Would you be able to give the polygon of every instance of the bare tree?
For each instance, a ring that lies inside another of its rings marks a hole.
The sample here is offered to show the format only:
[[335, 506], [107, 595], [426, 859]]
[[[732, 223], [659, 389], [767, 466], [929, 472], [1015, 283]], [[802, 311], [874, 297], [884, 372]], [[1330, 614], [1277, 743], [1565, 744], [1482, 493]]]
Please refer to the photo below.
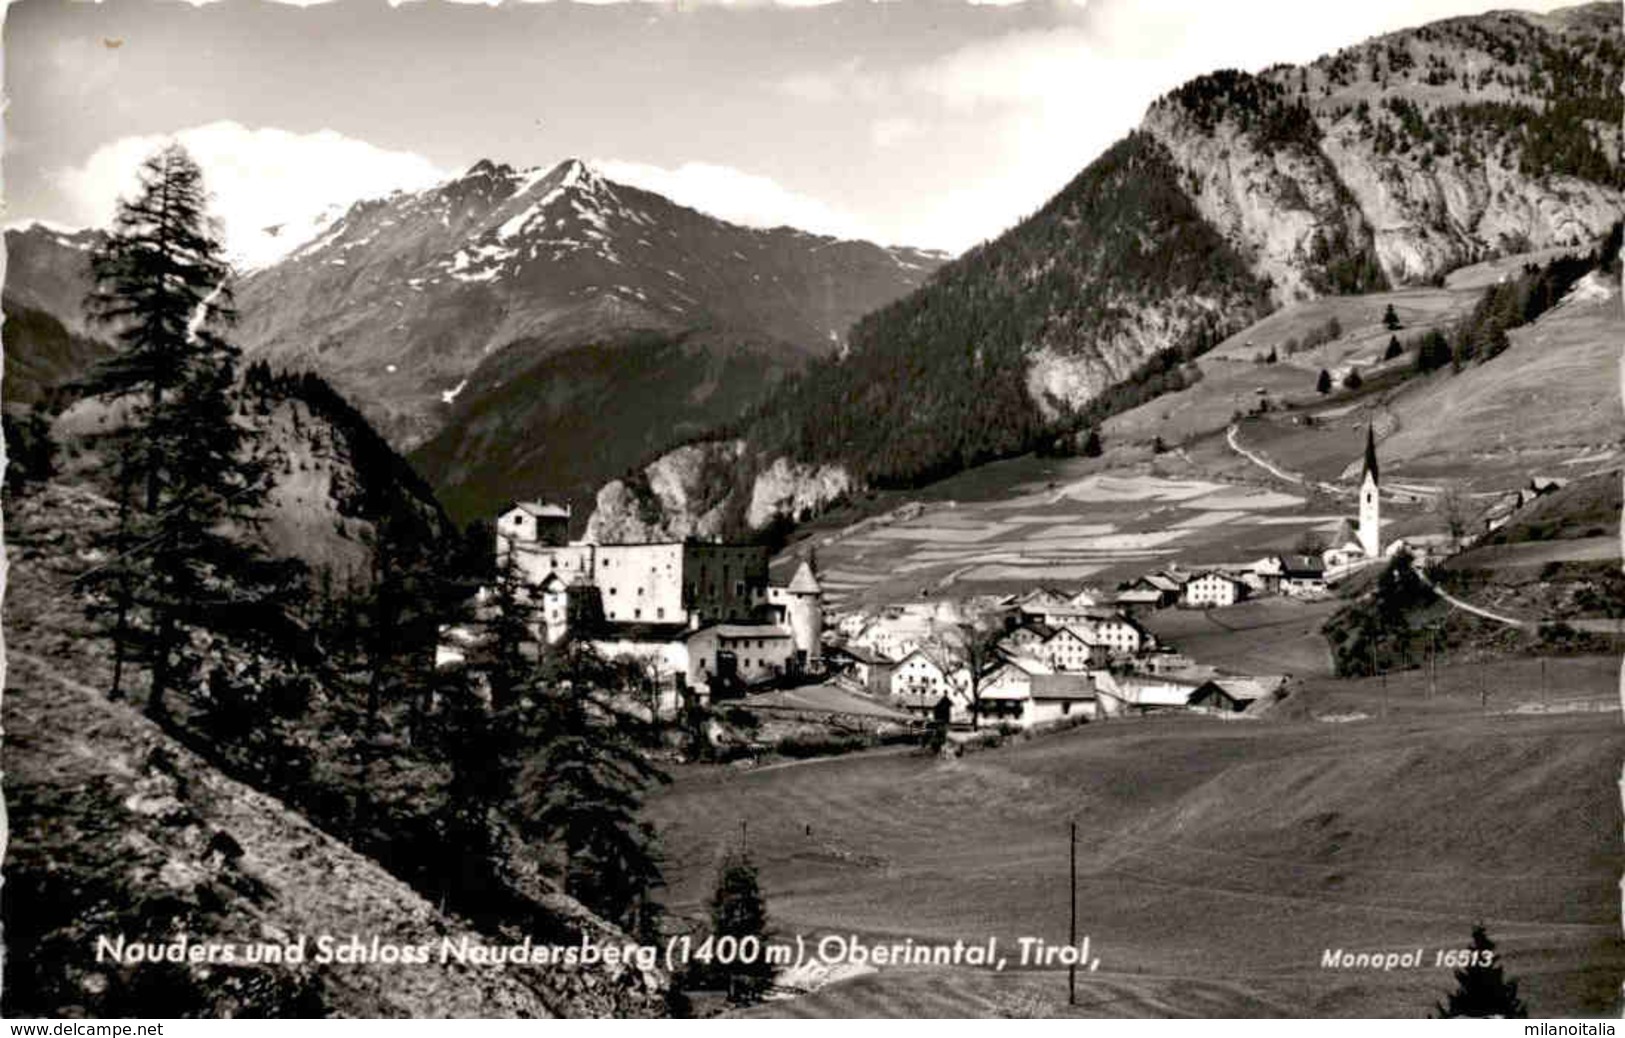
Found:
[[1457, 481], [1445, 485], [1435, 501], [1435, 510], [1445, 524], [1451, 539], [1452, 549], [1458, 548], [1469, 527], [1472, 516], [1472, 507], [1464, 486]]
[[1001, 617], [997, 612], [983, 607], [972, 607], [962, 604], [960, 619], [939, 629], [938, 635], [934, 640], [953, 662], [962, 667], [966, 673], [965, 690], [969, 699], [973, 730], [979, 729], [981, 706], [982, 683], [998, 656], [998, 645], [1005, 632]]

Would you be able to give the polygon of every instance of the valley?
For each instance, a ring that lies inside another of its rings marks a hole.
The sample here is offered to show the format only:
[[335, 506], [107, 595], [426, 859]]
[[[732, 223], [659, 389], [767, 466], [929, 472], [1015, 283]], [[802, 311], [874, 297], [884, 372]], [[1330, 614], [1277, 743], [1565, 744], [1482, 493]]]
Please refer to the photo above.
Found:
[[[231, 271], [208, 218], [202, 168], [178, 143], [154, 154], [108, 229], [12, 228], [4, 300], [6, 479], [6, 1015], [751, 1017], [1422, 1017], [1459, 982], [1442, 958], [1484, 925], [1533, 1017], [1617, 1016], [1624, 965], [1621, 661], [1625, 636], [1621, 98], [1618, 10], [1595, 3], [1544, 14], [1495, 12], [1388, 32], [1311, 61], [1171, 82], [1133, 127], [997, 234], [958, 254], [721, 219], [573, 158], [524, 168], [487, 158], [331, 209], [312, 238], [261, 268]], [[323, 963], [221, 970], [92, 963], [82, 952], [97, 933], [284, 945], [300, 934], [659, 947], [687, 936], [909, 944], [1065, 943], [1073, 897], [1092, 957], [1070, 1001], [1065, 967], [808, 963], [754, 973], [637, 958], [532, 974], [448, 964], [405, 974]], [[1421, 962], [1394, 969], [1336, 966], [1328, 955], [1417, 952]], [[786, 188], [776, 203], [816, 216], [824, 203]]]

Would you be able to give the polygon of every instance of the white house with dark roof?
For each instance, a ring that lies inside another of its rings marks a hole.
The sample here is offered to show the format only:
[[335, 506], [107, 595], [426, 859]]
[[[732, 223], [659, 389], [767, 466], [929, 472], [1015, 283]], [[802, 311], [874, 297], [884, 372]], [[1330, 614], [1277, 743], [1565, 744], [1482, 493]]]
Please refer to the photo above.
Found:
[[1223, 607], [1233, 605], [1247, 596], [1249, 589], [1246, 583], [1218, 570], [1212, 570], [1198, 575], [1185, 584], [1182, 597], [1182, 604], [1192, 608]]
[[932, 647], [922, 646], [914, 649], [898, 661], [891, 674], [891, 693], [907, 709], [928, 713], [942, 696], [963, 697], [968, 682], [965, 670]]

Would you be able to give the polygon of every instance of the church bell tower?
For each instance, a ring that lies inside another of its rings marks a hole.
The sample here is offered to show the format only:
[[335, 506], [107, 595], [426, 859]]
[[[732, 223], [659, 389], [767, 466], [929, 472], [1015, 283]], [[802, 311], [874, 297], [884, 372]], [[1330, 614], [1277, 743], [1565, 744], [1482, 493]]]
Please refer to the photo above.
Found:
[[1372, 426], [1368, 425], [1363, 471], [1360, 488], [1358, 525], [1357, 538], [1367, 557], [1374, 558], [1381, 556], [1379, 472]]

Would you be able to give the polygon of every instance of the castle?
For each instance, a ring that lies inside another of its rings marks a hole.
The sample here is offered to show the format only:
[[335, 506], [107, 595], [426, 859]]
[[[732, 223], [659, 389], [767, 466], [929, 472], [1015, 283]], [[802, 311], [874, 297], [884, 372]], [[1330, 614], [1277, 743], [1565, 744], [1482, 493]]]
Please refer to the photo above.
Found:
[[551, 645], [569, 636], [586, 639], [607, 656], [641, 658], [664, 680], [702, 690], [717, 684], [748, 684], [822, 669], [823, 592], [810, 565], [804, 561], [786, 586], [769, 582], [768, 553], [764, 546], [682, 541], [636, 544], [604, 544], [567, 538], [571, 509], [541, 502], [521, 502], [498, 516], [495, 547], [498, 567], [514, 564], [538, 605], [540, 637]]

